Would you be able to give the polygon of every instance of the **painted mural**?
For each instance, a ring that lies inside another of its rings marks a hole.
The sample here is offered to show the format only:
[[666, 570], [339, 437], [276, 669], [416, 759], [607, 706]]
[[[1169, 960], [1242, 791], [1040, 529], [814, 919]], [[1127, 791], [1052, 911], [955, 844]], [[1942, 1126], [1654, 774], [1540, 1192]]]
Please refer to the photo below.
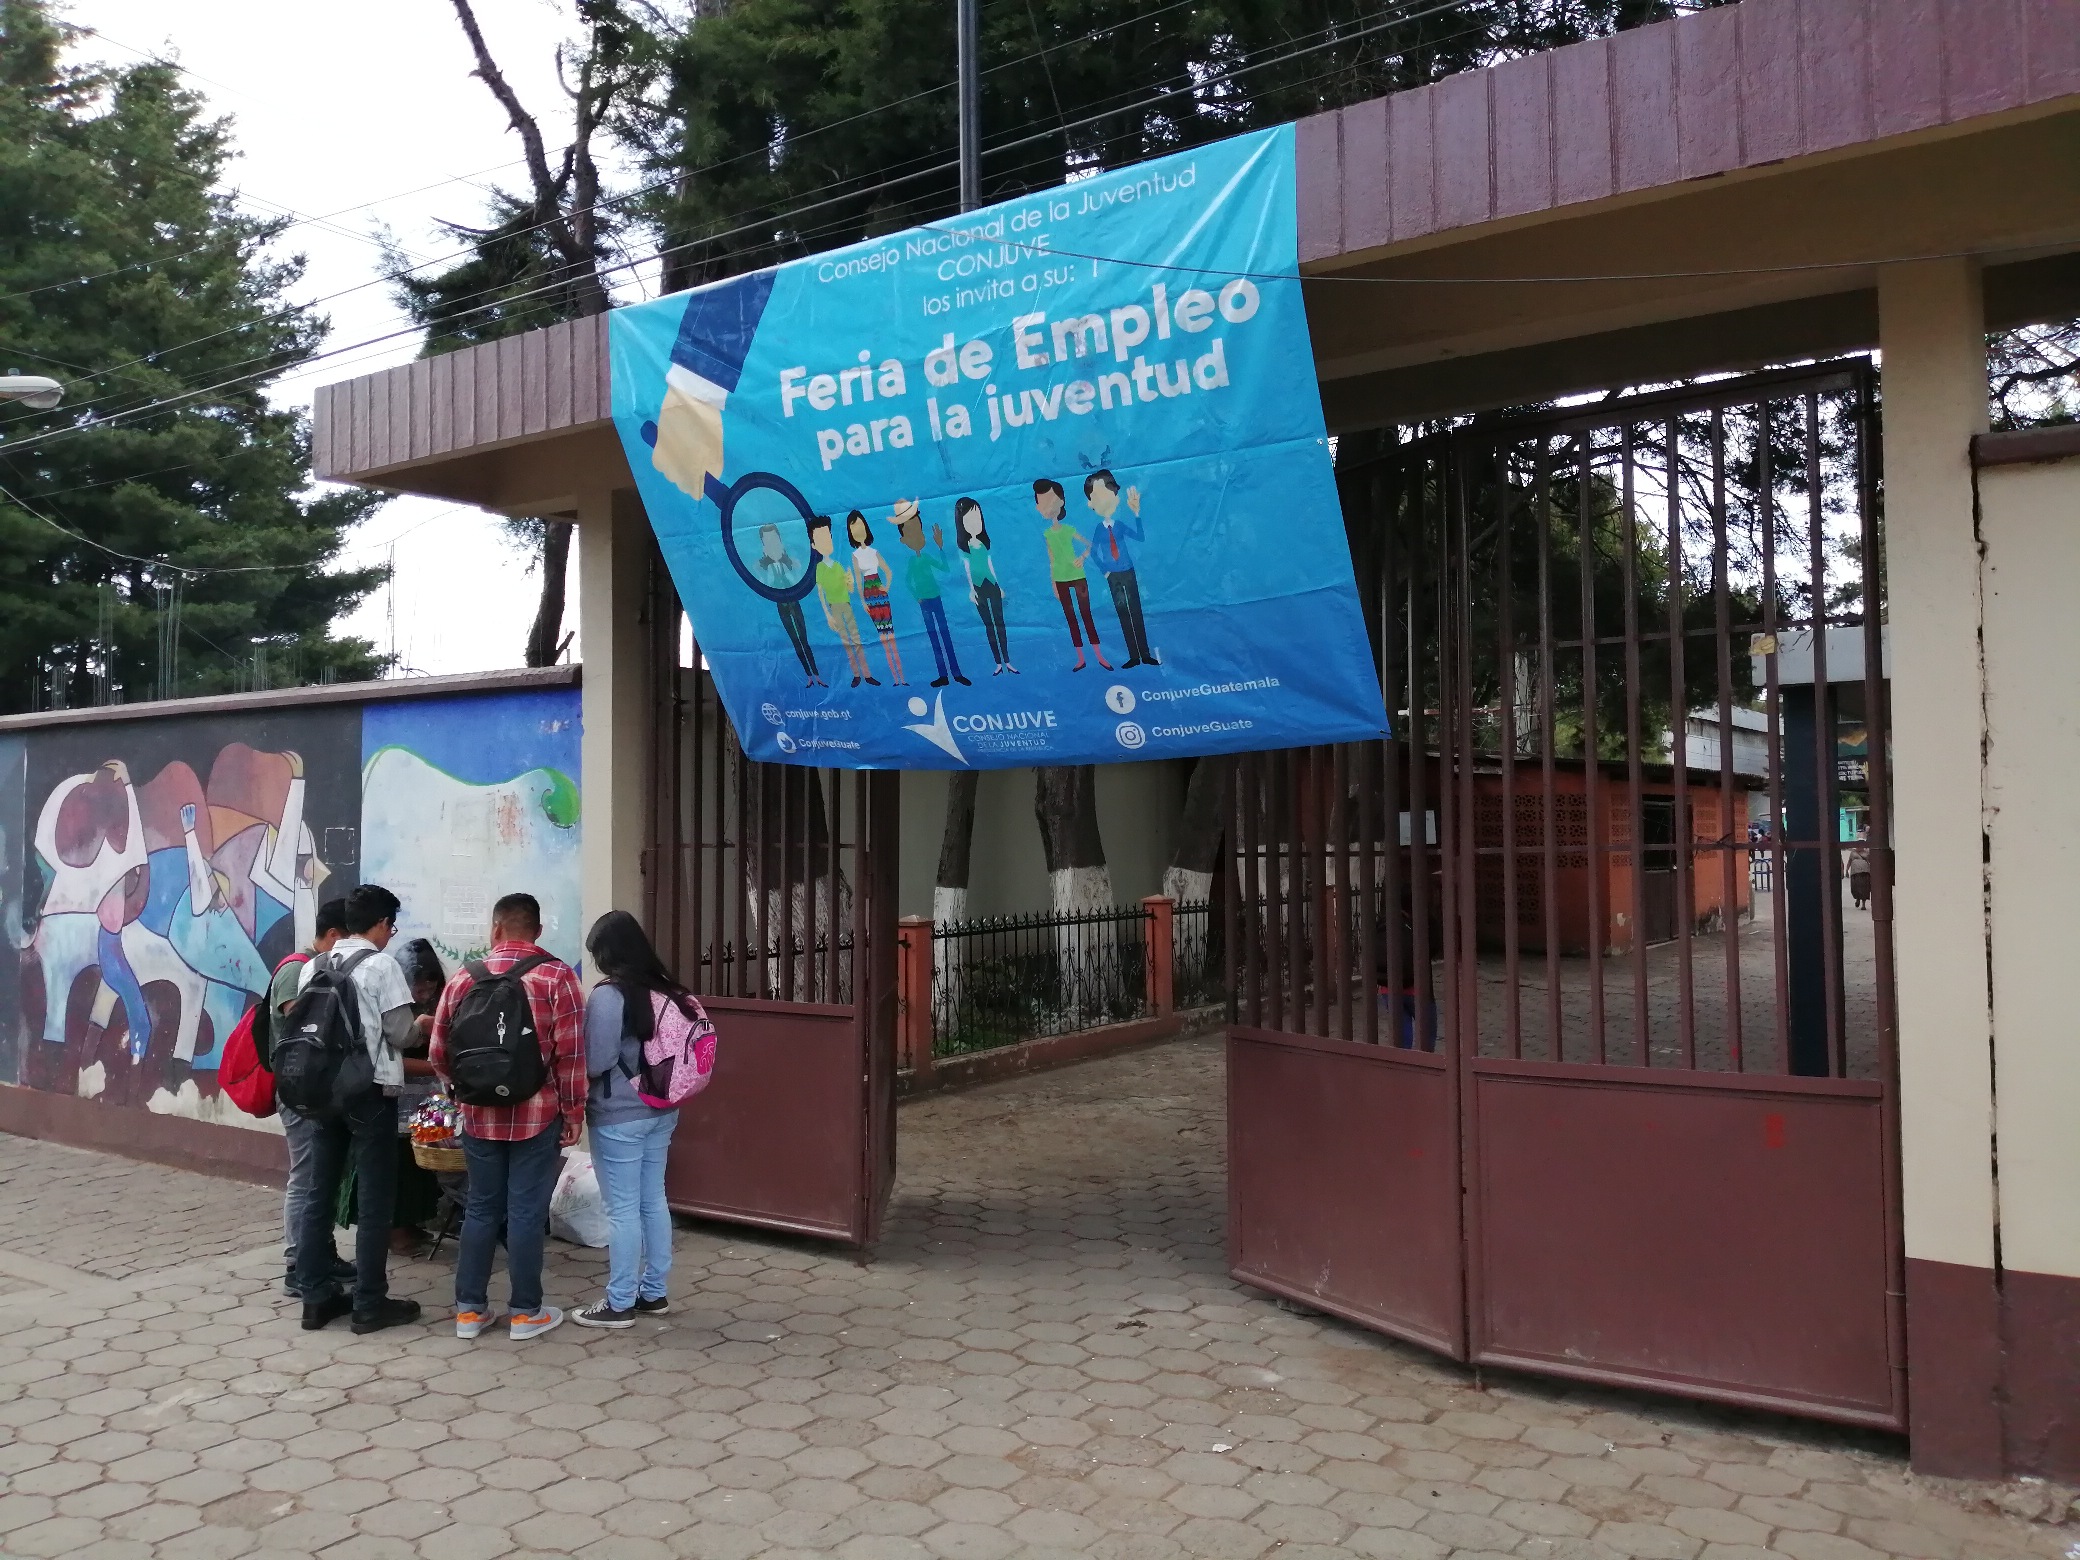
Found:
[[580, 843], [580, 723], [577, 691], [561, 688], [369, 705], [362, 718], [362, 872], [367, 880], [385, 884], [403, 900], [399, 936], [429, 938], [450, 970], [487, 947], [491, 906], [503, 893], [534, 893], [543, 909], [545, 948], [576, 966], [582, 957]]
[[215, 1072], [225, 1040], [282, 956], [308, 941], [319, 899], [344, 892], [355, 880], [358, 778], [353, 767], [358, 712], [349, 707], [59, 728], [28, 739], [22, 817], [28, 834], [22, 862], [15, 1032], [19, 1081], [37, 1087], [211, 1119], [236, 1117], [216, 1099]]
[[545, 946], [575, 963], [580, 954], [579, 693], [563, 687], [418, 699], [280, 706], [233, 715], [165, 716], [31, 727], [0, 739], [0, 1082], [242, 1127], [279, 1130], [238, 1112], [217, 1088], [223, 1045], [282, 957], [309, 943], [318, 906], [364, 881], [382, 881], [402, 898], [401, 936], [429, 936], [451, 968], [486, 945], [491, 903], [513, 889], [535, 893], [545, 910]]

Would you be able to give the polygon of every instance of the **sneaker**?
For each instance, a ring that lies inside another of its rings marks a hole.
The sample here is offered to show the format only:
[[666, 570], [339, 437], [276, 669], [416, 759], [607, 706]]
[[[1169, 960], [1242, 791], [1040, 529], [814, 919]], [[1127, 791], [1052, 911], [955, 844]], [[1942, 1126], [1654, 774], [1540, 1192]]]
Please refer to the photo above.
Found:
[[509, 1336], [516, 1341], [527, 1340], [548, 1332], [561, 1325], [565, 1319], [563, 1311], [557, 1307], [544, 1305], [539, 1311], [532, 1313], [514, 1313], [510, 1321]]
[[301, 1324], [303, 1330], [313, 1331], [322, 1329], [338, 1318], [352, 1313], [352, 1300], [346, 1294], [335, 1292], [331, 1297], [315, 1302], [306, 1301], [303, 1306]]
[[463, 1310], [457, 1312], [455, 1319], [456, 1336], [461, 1339], [475, 1339], [488, 1327], [495, 1325], [502, 1317], [496, 1312]]
[[361, 1335], [417, 1321], [422, 1313], [419, 1302], [407, 1299], [387, 1298], [371, 1311], [354, 1310], [350, 1327], [352, 1332]]
[[634, 1309], [637, 1313], [647, 1315], [661, 1315], [669, 1312], [670, 1304], [668, 1297], [660, 1296], [653, 1299], [639, 1297], [634, 1304]]
[[615, 1310], [604, 1301], [578, 1308], [570, 1314], [570, 1320], [581, 1327], [607, 1329], [626, 1329], [634, 1326], [635, 1314], [634, 1310]]

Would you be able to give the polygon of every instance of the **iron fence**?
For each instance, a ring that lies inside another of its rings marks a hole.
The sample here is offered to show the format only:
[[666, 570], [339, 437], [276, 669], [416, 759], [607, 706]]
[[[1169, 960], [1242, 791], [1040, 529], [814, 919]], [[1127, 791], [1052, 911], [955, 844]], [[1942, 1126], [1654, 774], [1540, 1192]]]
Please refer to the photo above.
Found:
[[1180, 1011], [1226, 1003], [1225, 960], [1221, 918], [1210, 900], [1177, 902], [1173, 911], [1173, 1006]]
[[1067, 914], [1039, 914], [944, 923], [934, 927], [932, 1008], [933, 1056], [947, 1057], [996, 1048], [1035, 1038], [1076, 1032], [1141, 1017], [1147, 1010], [1146, 976], [1147, 910], [1135, 905]]

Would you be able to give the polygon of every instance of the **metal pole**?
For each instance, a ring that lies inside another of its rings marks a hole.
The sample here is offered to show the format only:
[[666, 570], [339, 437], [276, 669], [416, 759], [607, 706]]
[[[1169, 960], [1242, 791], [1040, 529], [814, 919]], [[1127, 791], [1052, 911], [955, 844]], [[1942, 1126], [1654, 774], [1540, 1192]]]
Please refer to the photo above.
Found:
[[980, 163], [980, 85], [978, 0], [957, 0], [960, 203], [964, 213], [982, 205]]

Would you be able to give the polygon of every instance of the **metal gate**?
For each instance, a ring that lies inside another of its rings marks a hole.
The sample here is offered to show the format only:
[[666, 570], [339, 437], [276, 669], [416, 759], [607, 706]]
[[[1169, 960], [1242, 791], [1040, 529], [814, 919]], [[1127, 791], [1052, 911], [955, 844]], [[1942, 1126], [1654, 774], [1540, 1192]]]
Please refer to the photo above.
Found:
[[[1387, 743], [1250, 755], [1237, 766], [1230, 893], [1230, 1266], [1240, 1278], [1463, 1359], [1889, 1427], [1905, 1424], [1881, 573], [1869, 365], [1855, 361], [1455, 428], [1345, 477], [1347, 517], [1396, 737]], [[1870, 910], [1855, 908], [1843, 869], [1870, 865]]]
[[723, 1038], [715, 1086], [685, 1105], [667, 1169], [667, 1200], [680, 1212], [870, 1245], [877, 1237], [895, 1165], [896, 885], [899, 809], [896, 775], [756, 763], [746, 758], [706, 671], [670, 576], [653, 548], [646, 616], [652, 720], [644, 876], [644, 920], [668, 965], [701, 996]]

